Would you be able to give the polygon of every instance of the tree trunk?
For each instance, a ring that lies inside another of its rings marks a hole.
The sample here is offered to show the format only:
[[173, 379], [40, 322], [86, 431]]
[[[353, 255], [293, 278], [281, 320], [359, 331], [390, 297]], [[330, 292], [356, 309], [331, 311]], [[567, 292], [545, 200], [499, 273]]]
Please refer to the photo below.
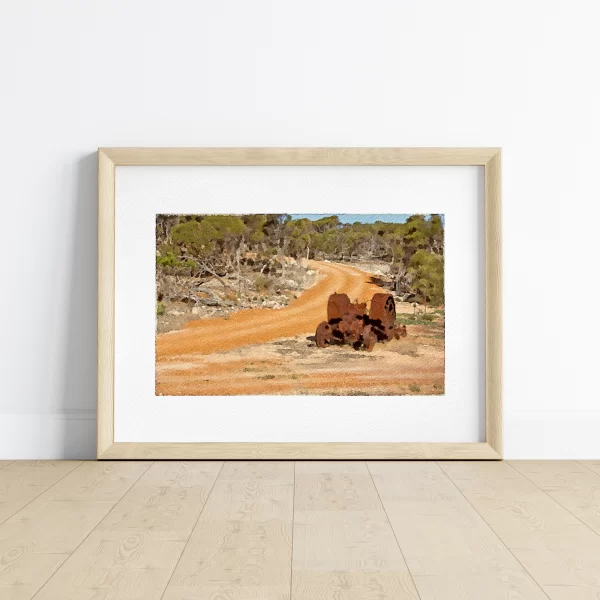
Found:
[[236, 272], [238, 283], [238, 294], [241, 294], [242, 287], [241, 270], [241, 256], [245, 246], [244, 242], [244, 238], [242, 237], [238, 246], [236, 250]]
[[198, 261], [202, 268], [211, 274], [218, 279], [221, 284], [226, 288], [224, 289], [230, 289], [230, 288], [223, 278], [216, 273], [216, 272], [203, 262]]
[[228, 301], [221, 299], [214, 291], [209, 288], [205, 288], [201, 286], [195, 288], [195, 292], [199, 292], [206, 293], [211, 299], [203, 299], [196, 296], [193, 297], [189, 296], [197, 304], [202, 304], [210, 306], [229, 306], [233, 304]]

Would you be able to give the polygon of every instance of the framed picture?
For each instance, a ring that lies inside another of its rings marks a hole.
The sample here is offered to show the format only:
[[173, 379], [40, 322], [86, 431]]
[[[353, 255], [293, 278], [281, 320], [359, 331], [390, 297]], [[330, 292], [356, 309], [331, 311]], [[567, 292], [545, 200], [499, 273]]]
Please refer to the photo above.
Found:
[[502, 458], [501, 333], [500, 149], [494, 148], [102, 148], [99, 155], [98, 459], [498, 459]]

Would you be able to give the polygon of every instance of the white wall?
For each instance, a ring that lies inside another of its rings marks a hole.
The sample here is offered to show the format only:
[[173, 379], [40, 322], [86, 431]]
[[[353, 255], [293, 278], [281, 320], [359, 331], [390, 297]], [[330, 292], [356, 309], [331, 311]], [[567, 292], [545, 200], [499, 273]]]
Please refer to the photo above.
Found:
[[600, 145], [597, 9], [595, 1], [387, 0], [305, 0], [301, 1], [261, 0], [86, 0], [0, 1], [0, 163], [2, 167], [0, 390], [0, 458], [94, 456], [96, 329], [96, 151], [97, 146], [504, 146], [505, 370], [505, 432], [507, 457], [600, 458], [598, 384], [600, 326], [594, 296], [600, 210], [597, 181]]

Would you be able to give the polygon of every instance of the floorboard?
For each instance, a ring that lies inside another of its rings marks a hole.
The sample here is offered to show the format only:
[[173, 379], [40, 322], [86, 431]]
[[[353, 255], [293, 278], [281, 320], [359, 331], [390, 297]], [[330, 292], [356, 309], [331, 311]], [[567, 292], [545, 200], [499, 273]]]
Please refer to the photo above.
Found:
[[[35, 482], [42, 480], [37, 471], [43, 471], [46, 464], [49, 473], [68, 470], [66, 475], [7, 520], [0, 527], [0, 599], [6, 597], [12, 600], [28, 600], [33, 597], [94, 529], [120, 498], [149, 466], [145, 463], [123, 462], [86, 462], [74, 467], [74, 463], [55, 463], [37, 463], [34, 468]], [[4, 477], [6, 469], [2, 469], [0, 480]], [[93, 481], [93, 491], [88, 487]]]
[[[577, 461], [583, 466], [584, 466], [589, 469], [598, 474], [600, 474], [600, 460], [588, 460], [584, 461]], [[540, 461], [538, 462], [542, 462], [544, 461]], [[561, 461], [557, 461], [555, 462], [559, 462]]]
[[546, 599], [544, 593], [435, 462], [368, 462], [384, 506], [416, 584], [421, 600], [496, 599], [516, 598], [523, 599]]
[[[593, 597], [594, 588], [600, 587], [600, 536], [573, 514], [524, 475], [506, 462], [490, 463], [445, 462], [442, 467], [471, 505], [477, 510], [533, 578], [539, 583], [550, 598], [581, 597]], [[587, 480], [587, 475], [572, 464], [549, 464], [529, 462], [520, 466], [542, 484], [564, 480], [565, 476], [572, 481], [579, 475]]]
[[393, 599], [418, 599], [413, 582], [368, 470], [365, 462], [297, 462], [294, 521], [293, 586], [292, 599], [297, 600], [358, 600], [362, 598]]
[[159, 600], [174, 570], [222, 464], [214, 462], [175, 462], [145, 464], [144, 472], [72, 555], [62, 568], [48, 581], [35, 600], [51, 600], [59, 598], [69, 600], [99, 598], [103, 600]]
[[574, 461], [511, 461], [509, 464], [581, 521], [600, 535], [600, 475], [586, 467], [585, 463], [581, 464]]
[[80, 465], [82, 461], [7, 461], [0, 473], [0, 523], [5, 521]]
[[290, 568], [292, 545], [294, 462], [227, 462], [223, 466], [165, 592], [163, 600], [288, 600], [290, 596]]
[[160, 462], [0, 461], [0, 600], [403, 600], [600, 600], [600, 461], [422, 462], [380, 461], [168, 461]]

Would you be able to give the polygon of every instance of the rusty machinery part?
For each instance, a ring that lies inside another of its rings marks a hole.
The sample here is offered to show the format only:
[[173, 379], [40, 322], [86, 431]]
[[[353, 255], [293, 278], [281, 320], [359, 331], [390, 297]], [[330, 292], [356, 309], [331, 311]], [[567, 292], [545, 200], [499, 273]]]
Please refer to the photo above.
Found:
[[350, 313], [360, 317], [360, 318], [364, 318], [367, 312], [367, 302], [359, 303], [357, 299], [356, 302], [350, 304], [348, 311]]
[[379, 320], [385, 328], [395, 324], [396, 315], [395, 303], [392, 294], [376, 293], [371, 300], [371, 306], [369, 316], [371, 321]]
[[346, 294], [341, 294], [335, 293], [329, 296], [327, 311], [327, 318], [329, 321], [341, 318], [348, 314], [364, 316], [366, 312], [366, 303], [358, 303], [358, 301], [352, 303]]
[[371, 325], [368, 325], [364, 327], [362, 334], [362, 342], [366, 351], [372, 351], [377, 341], [377, 336], [373, 329]]
[[343, 316], [336, 329], [333, 334], [341, 343], [353, 345], [358, 344], [361, 339], [361, 335], [365, 325], [364, 315], [348, 313]]
[[369, 321], [373, 328], [379, 341], [387, 341], [395, 337], [395, 325], [396, 315], [395, 304], [392, 294], [378, 293], [373, 296], [371, 303], [371, 308], [369, 316]]
[[333, 293], [329, 298], [327, 309], [328, 320], [323, 322], [318, 326], [315, 337], [317, 346], [323, 348], [333, 344], [350, 344], [356, 349], [364, 346], [366, 350], [371, 351], [377, 341], [385, 341], [407, 337], [406, 325], [396, 325], [396, 313], [395, 304], [392, 294], [378, 293], [373, 296], [369, 315], [366, 310], [366, 303], [352, 302], [346, 294]]
[[327, 319], [329, 320], [342, 318], [347, 311], [351, 303], [349, 297], [345, 294], [333, 293], [329, 298], [327, 308]]
[[332, 327], [326, 320], [317, 327], [315, 339], [316, 339], [316, 345], [321, 348], [326, 347], [331, 344], [332, 340]]

